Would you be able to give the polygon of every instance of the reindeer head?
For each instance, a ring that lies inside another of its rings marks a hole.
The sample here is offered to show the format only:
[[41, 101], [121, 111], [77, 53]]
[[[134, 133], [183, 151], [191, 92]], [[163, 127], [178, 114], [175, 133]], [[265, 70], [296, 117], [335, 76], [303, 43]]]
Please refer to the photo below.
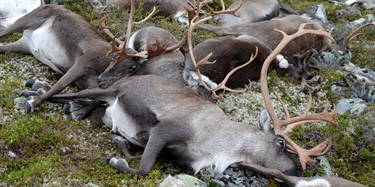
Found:
[[[126, 37], [125, 41], [123, 42], [117, 38], [109, 31], [107, 25], [106, 27], [104, 23], [105, 15], [105, 10], [107, 7], [103, 8], [100, 14], [100, 26], [106, 34], [113, 39], [112, 45], [112, 49], [106, 55], [114, 54], [111, 64], [108, 67], [99, 77], [99, 80], [104, 80], [108, 77], [116, 77], [120, 78], [124, 76], [129, 76], [135, 74], [142, 64], [152, 58], [161, 55], [161, 54], [173, 51], [178, 48], [184, 43], [185, 39], [182, 39], [178, 44], [175, 37], [168, 31], [164, 29], [155, 27], [149, 27], [143, 28], [131, 34], [131, 28], [133, 24], [138, 24], [143, 22], [150, 17], [153, 13], [140, 22], [133, 22], [134, 1], [135, 0], [131, 1], [132, 6], [131, 7], [127, 30]], [[123, 47], [117, 47], [116, 41], [118, 45]], [[171, 47], [170, 44], [175, 44]]]

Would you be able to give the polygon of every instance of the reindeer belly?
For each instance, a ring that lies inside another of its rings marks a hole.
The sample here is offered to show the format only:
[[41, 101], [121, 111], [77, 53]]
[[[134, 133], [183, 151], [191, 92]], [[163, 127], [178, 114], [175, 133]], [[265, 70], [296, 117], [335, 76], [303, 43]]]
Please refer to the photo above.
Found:
[[55, 35], [53, 31], [52, 26], [53, 19], [48, 19], [42, 26], [35, 30], [25, 30], [23, 34], [27, 39], [28, 41], [29, 48], [32, 54], [39, 60], [57, 72], [63, 74], [71, 67], [73, 62], [69, 62], [67, 54], [66, 56], [66, 51], [61, 44]]
[[124, 109], [119, 103], [118, 99], [117, 98], [113, 105], [109, 106], [106, 111], [106, 115], [110, 116], [112, 120], [112, 129], [114, 132], [118, 132], [133, 144], [143, 147], [145, 146], [140, 143], [137, 139], [137, 135], [140, 129], [136, 122], [132, 118]]

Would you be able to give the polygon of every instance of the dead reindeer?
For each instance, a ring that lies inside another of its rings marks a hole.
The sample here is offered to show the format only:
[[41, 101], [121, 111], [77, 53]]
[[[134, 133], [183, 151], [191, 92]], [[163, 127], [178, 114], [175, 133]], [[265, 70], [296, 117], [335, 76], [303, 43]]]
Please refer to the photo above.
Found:
[[[281, 10], [291, 14], [299, 14], [288, 6], [283, 3], [282, 1], [278, 0], [237, 0], [229, 6], [228, 9], [232, 9], [239, 6], [239, 9], [235, 11], [228, 14], [221, 14], [217, 16], [214, 16], [215, 20], [223, 27], [230, 27], [243, 24], [249, 23], [258, 22], [271, 19], [278, 16]], [[211, 10], [211, 13], [215, 12], [206, 4], [206, 7]], [[224, 5], [222, 5], [224, 10]]]
[[286, 135], [282, 129], [284, 126], [293, 127], [298, 124], [302, 124], [312, 122], [320, 121], [324, 121], [329, 122], [333, 124], [337, 124], [332, 117], [338, 113], [334, 105], [333, 111], [329, 112], [328, 107], [329, 103], [328, 102], [323, 111], [323, 112], [316, 114], [308, 114], [309, 111], [312, 105], [312, 95], [310, 91], [309, 96], [309, 102], [302, 116], [290, 117], [289, 113], [286, 107], [279, 98], [283, 106], [284, 111], [286, 115], [286, 119], [282, 120], [278, 119], [272, 106], [271, 101], [269, 94], [267, 79], [267, 74], [268, 68], [274, 58], [281, 52], [283, 48], [287, 46], [289, 42], [298, 38], [306, 34], [314, 34], [324, 36], [328, 38], [333, 41], [334, 40], [330, 33], [327, 32], [322, 29], [318, 30], [304, 29], [309, 24], [305, 23], [301, 24], [297, 32], [289, 35], [285, 32], [281, 30], [275, 29], [276, 31], [281, 33], [283, 37], [281, 41], [268, 57], [265, 61], [262, 68], [260, 81], [262, 94], [264, 98], [266, 108], [273, 122], [275, 134], [283, 136], [288, 143], [288, 152], [298, 154], [302, 169], [305, 170], [307, 162], [317, 162], [309, 157], [312, 156], [319, 156], [325, 154], [330, 150], [332, 143], [329, 138], [315, 147], [309, 150], [304, 149], [299, 146], [295, 143]]
[[[296, 32], [301, 24], [306, 23], [310, 23], [306, 28], [315, 29], [322, 29], [321, 26], [311, 21], [296, 15], [290, 15], [280, 18], [274, 18], [270, 20], [254, 23], [250, 23], [229, 27], [211, 26], [213, 25], [203, 24], [196, 26], [213, 32], [220, 36], [230, 35], [239, 36], [247, 35], [255, 38], [266, 45], [272, 50], [276, 47], [281, 40], [283, 36], [273, 29], [283, 30], [288, 34]], [[312, 75], [308, 72], [311, 68], [318, 69], [314, 67], [306, 64], [307, 59], [309, 59], [313, 53], [309, 52], [310, 51], [319, 52], [331, 46], [332, 42], [325, 37], [317, 35], [306, 34], [290, 42], [280, 53], [286, 60], [289, 64], [290, 70], [284, 72], [289, 74], [296, 79], [302, 79], [303, 83], [301, 88], [312, 88], [308, 83], [307, 79]], [[304, 58], [294, 58], [297, 56], [300, 56]]]
[[[129, 63], [120, 59], [127, 59], [125, 48], [130, 48], [136, 51], [147, 51], [147, 63], [138, 64], [140, 65], [134, 73], [139, 74], [158, 74], [163, 75], [162, 71], [170, 71], [165, 68], [161, 69], [158, 62], [162, 60], [166, 62], [162, 65], [176, 67], [179, 69], [183, 66], [184, 55], [178, 50], [186, 40], [186, 36], [179, 42], [173, 35], [173, 34], [166, 30], [161, 28], [149, 26], [138, 30], [131, 34], [129, 28], [134, 24], [132, 20], [133, 11], [131, 11], [126, 36], [125, 42], [118, 40], [109, 30], [104, 22], [106, 15], [105, 8], [100, 12], [100, 26], [107, 35], [112, 38], [112, 49], [107, 53], [109, 54], [118, 52], [117, 60], [112, 62], [106, 69], [106, 70], [98, 76], [99, 80], [114, 76], [120, 78], [127, 75], [129, 70], [134, 71], [129, 68]], [[116, 46], [116, 42], [124, 48], [121, 49]], [[134, 1], [131, 8], [134, 11]], [[179, 70], [176, 72], [180, 72], [183, 70]], [[176, 77], [178, 75], [172, 75]]]
[[[217, 105], [203, 98], [180, 82], [156, 75], [128, 76], [116, 82], [106, 89], [97, 88], [91, 89], [86, 89], [76, 93], [59, 94], [52, 97], [59, 99], [78, 99], [83, 98], [98, 99], [108, 102], [104, 123], [127, 139], [125, 140], [118, 136], [112, 137], [112, 141], [118, 144], [126, 158], [113, 157], [107, 162], [118, 171], [147, 176], [159, 155], [163, 156], [179, 165], [190, 167], [196, 172], [205, 167], [214, 166], [216, 172], [222, 172], [231, 164], [239, 162], [254, 163], [279, 170], [290, 175], [296, 175], [298, 170], [294, 163], [285, 152], [286, 146], [283, 138], [273, 135], [266, 120], [262, 120], [263, 131], [249, 124], [231, 121]], [[130, 168], [125, 159], [132, 157], [127, 148], [127, 140], [131, 143], [145, 148], [140, 163], [139, 169]]]
[[288, 186], [299, 187], [318, 187], [316, 186], [323, 187], [345, 187], [343, 186], [352, 187], [366, 187], [366, 185], [364, 185], [346, 180], [345, 179], [333, 176], [317, 177], [303, 177], [289, 176], [284, 174], [278, 170], [267, 168], [259, 165], [244, 163], [239, 163], [238, 166], [242, 168], [247, 169], [258, 174], [260, 174], [266, 177], [288, 185]]
[[[189, 87], [195, 90], [207, 99], [212, 99], [220, 97], [215, 92], [211, 92], [213, 88], [221, 89], [220, 82], [225, 79], [225, 89], [230, 89], [234, 91], [233, 89], [241, 87], [247, 84], [249, 81], [258, 80], [260, 76], [260, 71], [264, 61], [272, 51], [267, 45], [251, 36], [246, 35], [242, 35], [236, 38], [230, 37], [213, 38], [204, 41], [195, 46], [196, 47], [189, 46], [189, 50], [193, 55], [187, 55], [185, 62], [185, 66], [183, 76], [186, 83]], [[280, 54], [273, 62], [270, 68], [276, 68], [282, 71], [286, 71], [290, 68], [288, 62], [287, 63]], [[216, 12], [213, 11], [209, 14], [220, 15], [236, 11], [236, 10], [239, 7]], [[205, 58], [209, 61], [214, 61], [214, 64], [196, 64], [195, 60], [199, 61]], [[193, 30], [197, 25], [196, 23], [192, 23], [189, 29], [190, 38]], [[252, 54], [256, 54], [255, 57], [250, 64], [245, 64], [250, 58]], [[196, 16], [202, 12], [196, 4], [194, 9], [196, 9]], [[199, 85], [199, 74], [204, 81], [205, 85]], [[210, 20], [212, 16], [209, 16], [203, 20]], [[229, 73], [237, 68], [239, 69], [230, 74]], [[213, 97], [211, 97], [211, 93], [214, 93]], [[203, 23], [203, 21], [199, 21], [199, 23]], [[197, 69], [199, 69], [199, 73], [198, 75]]]
[[[97, 79], [100, 74], [105, 71], [112, 61], [117, 64], [122, 61], [126, 61], [129, 68], [127, 72], [130, 75], [148, 58], [147, 51], [138, 52], [130, 48], [125, 48], [113, 52], [115, 57], [107, 55], [107, 52], [115, 48], [111, 44], [105, 41], [94, 26], [77, 14], [57, 5], [45, 5], [36, 9], [18, 20], [8, 28], [0, 33], [0, 37], [17, 32], [23, 32], [22, 38], [15, 42], [6, 45], [0, 46], [0, 52], [23, 52], [27, 54], [31, 54], [39, 60], [50, 67], [57, 72], [63, 75], [56, 84], [48, 90], [41, 92], [42, 94], [25, 91], [21, 95], [29, 96], [26, 105], [26, 112], [31, 113], [40, 104], [45, 100], [49, 100], [51, 96], [60, 92], [71, 83], [75, 83], [79, 90], [81, 90], [97, 84]], [[26, 84], [31, 87], [45, 84], [38, 81], [30, 81]], [[150, 48], [153, 56], [157, 56], [157, 52], [163, 53], [163, 50]]]
[[[263, 63], [272, 51], [269, 47], [262, 42], [251, 36], [246, 35], [242, 35], [236, 38], [230, 37], [224, 37], [214, 38], [206, 40], [192, 48], [194, 58], [188, 55], [186, 58], [183, 76], [187, 85], [205, 97], [210, 99], [218, 98], [215, 93], [213, 98], [211, 96], [211, 92], [206, 91], [218, 87], [221, 81], [225, 79], [227, 74], [234, 69], [245, 64], [247, 62], [251, 55], [257, 53], [256, 57], [252, 62], [233, 73], [226, 81], [226, 87], [233, 89], [243, 87], [251, 81], [259, 80]], [[278, 55], [272, 62], [269, 69], [276, 69], [281, 74], [287, 74], [299, 78], [301, 72], [299, 69], [292, 66], [284, 59], [282, 55]], [[199, 66], [194, 65], [193, 60], [199, 61], [207, 57], [210, 54], [207, 60], [216, 62], [212, 64], [199, 64]], [[208, 89], [199, 84], [199, 78], [196, 70], [198, 67], [203, 80], [208, 87]], [[196, 26], [194, 23], [192, 27]]]
[[[158, 12], [155, 15], [167, 17], [173, 15], [174, 15], [174, 20], [183, 25], [189, 25], [189, 23], [188, 19], [184, 17], [184, 13], [185, 15], [187, 13], [184, 7], [188, 6], [189, 4], [187, 0], [157, 0], [159, 1], [151, 0], [139, 0], [135, 1], [135, 8], [138, 9], [142, 3], [143, 14], [145, 14], [149, 11], [156, 7], [158, 8]], [[107, 0], [105, 5], [112, 5], [123, 6], [128, 9], [131, 7], [130, 2], [125, 0]], [[211, 0], [204, 0], [204, 2], [211, 2]]]
[[[322, 29], [322, 26], [307, 19], [296, 15], [286, 15], [288, 16], [275, 18], [269, 20], [253, 23], [249, 23], [235, 26], [231, 27], [226, 27], [216, 26], [205, 24], [198, 25], [199, 28], [205, 29], [215, 33], [219, 36], [233, 35], [236, 36], [245, 35], [249, 35], [254, 37], [267, 45], [273, 50], [279, 43], [282, 39], [282, 35], [273, 29], [282, 30], [288, 34], [291, 34], [296, 32], [301, 24], [306, 23], [310, 23], [306, 28], [313, 29]], [[286, 60], [291, 62], [294, 54], [303, 54], [308, 50], [313, 49], [319, 52], [327, 47], [333, 43], [325, 37], [316, 35], [306, 34], [292, 41], [282, 50], [280, 54], [284, 56]]]

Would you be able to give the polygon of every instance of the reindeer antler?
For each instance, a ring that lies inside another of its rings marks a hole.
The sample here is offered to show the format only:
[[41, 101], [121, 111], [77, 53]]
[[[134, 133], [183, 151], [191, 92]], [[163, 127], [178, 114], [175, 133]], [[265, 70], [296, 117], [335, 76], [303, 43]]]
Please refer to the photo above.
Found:
[[356, 37], [360, 35], [361, 35], [361, 33], [357, 33], [361, 30], [366, 27], [371, 25], [374, 26], [375, 26], [375, 23], [370, 23], [362, 25], [356, 29], [350, 34], [346, 40], [345, 44], [345, 48], [348, 49], [349, 49], [348, 46], [350, 41]]
[[309, 98], [309, 103], [303, 115], [291, 118], [287, 109], [283, 103], [282, 104], [287, 117], [287, 119], [283, 120], [278, 119], [272, 106], [269, 92], [267, 80], [267, 76], [268, 68], [272, 61], [290, 41], [302, 35], [307, 34], [313, 34], [325, 36], [334, 41], [335, 41], [331, 35], [331, 34], [323, 30], [312, 30], [303, 28], [308, 24], [304, 22], [299, 28], [297, 32], [291, 35], [288, 35], [284, 32], [280, 30], [274, 29], [279, 32], [283, 35], [283, 39], [267, 58], [262, 66], [260, 82], [263, 98], [264, 96], [265, 105], [272, 120], [274, 124], [275, 134], [283, 136], [288, 143], [288, 151], [299, 155], [300, 162], [303, 170], [306, 170], [306, 162], [315, 162], [309, 157], [325, 154], [330, 150], [332, 142], [328, 139], [322, 143], [312, 149], [308, 150], [302, 148], [296, 144], [282, 131], [282, 127], [285, 126], [298, 123], [301, 124], [318, 121], [325, 121], [329, 122], [333, 124], [338, 124], [334, 121], [333, 117], [337, 112], [335, 106], [332, 112], [328, 112], [328, 102], [322, 113], [316, 114], [308, 114], [309, 111], [312, 104], [312, 97], [310, 91]]
[[[126, 38], [124, 42], [120, 40], [114, 35], [109, 31], [109, 27], [105, 25], [104, 21], [106, 17], [106, 11], [105, 11], [108, 6], [104, 7], [100, 12], [100, 17], [99, 15], [100, 21], [100, 26], [106, 35], [107, 34], [112, 40], [112, 49], [106, 54], [109, 55], [114, 53], [118, 53], [117, 59], [115, 65], [127, 58], [134, 57], [148, 58], [147, 52], [145, 51], [140, 52], [135, 54], [130, 54], [125, 51], [128, 47], [128, 43], [130, 39], [131, 31], [133, 25], [136, 24], [140, 24], [144, 22], [150, 18], [155, 12], [156, 11], [156, 7], [154, 7], [152, 11], [147, 17], [140, 21], [136, 22], [134, 22], [133, 17], [135, 4], [134, 0], [130, 0], [131, 4], [128, 22], [126, 34]], [[152, 55], [155, 55], [157, 51], [159, 54], [161, 50], [159, 48], [155, 50], [153, 50], [152, 46], [151, 48], [147, 47], [152, 50]], [[117, 47], [116, 43], [114, 42], [118, 43], [120, 47]]]
[[235, 7], [231, 9], [227, 10], [226, 11], [225, 5], [223, 0], [220, 0], [222, 6], [222, 10], [220, 11], [214, 11], [206, 2], [202, 1], [203, 5], [210, 10], [210, 15], [228, 14], [232, 14], [232, 15], [236, 16], [235, 13], [236, 11], [240, 9], [243, 4], [243, 0], [240, 0], [239, 4]]
[[237, 93], [241, 93], [245, 92], [249, 90], [251, 86], [246, 86], [246, 89], [240, 90], [236, 90], [226, 87], [225, 84], [228, 80], [231, 75], [238, 70], [246, 66], [252, 62], [256, 57], [258, 53], [258, 49], [256, 46], [256, 53], [251, 55], [249, 61], [235, 68], [229, 72], [221, 83], [219, 83], [217, 87], [213, 88], [211, 88], [203, 81], [202, 76], [199, 69], [200, 66], [210, 64], [214, 64], [216, 61], [211, 62], [207, 60], [212, 56], [212, 53], [208, 54], [205, 58], [201, 59], [198, 63], [196, 61], [193, 53], [192, 40], [192, 33], [195, 27], [201, 23], [202, 23], [212, 18], [211, 16], [196, 21], [197, 17], [198, 16], [194, 17], [190, 24], [187, 37], [188, 39], [189, 53], [191, 57], [194, 66], [199, 79], [199, 83], [203, 86], [209, 91], [211, 91], [216, 99], [222, 98], [223, 94], [219, 95], [216, 94], [216, 90], [217, 91], [221, 89], [225, 91], [228, 91]]

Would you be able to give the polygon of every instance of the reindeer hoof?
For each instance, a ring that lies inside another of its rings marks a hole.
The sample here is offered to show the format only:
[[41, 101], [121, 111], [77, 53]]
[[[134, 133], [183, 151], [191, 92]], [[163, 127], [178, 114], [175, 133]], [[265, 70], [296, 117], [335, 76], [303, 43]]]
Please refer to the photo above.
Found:
[[64, 112], [64, 114], [68, 115], [69, 114], [71, 113], [71, 109], [70, 111], [71, 106], [70, 102], [66, 102], [68, 103], [65, 103], [63, 108]]
[[68, 102], [64, 104], [64, 108], [63, 109], [65, 115], [65, 119], [71, 121], [75, 119], [75, 116], [73, 116], [71, 109], [72, 106], [70, 102]]
[[43, 94], [47, 92], [44, 89], [36, 87], [32, 88], [31, 91], [25, 90], [23, 90], [19, 91], [20, 95], [27, 97], [34, 96], [38, 96]]
[[33, 91], [40, 90], [40, 89], [44, 91], [45, 92], [46, 92], [51, 89], [51, 87], [48, 83], [41, 80], [31, 79], [27, 81], [26, 80], [25, 86], [31, 88], [32, 88]]
[[122, 141], [123, 138], [121, 136], [114, 134], [115, 135], [111, 135], [110, 138], [111, 142], [116, 143], [120, 141]]
[[64, 108], [64, 113], [66, 116], [65, 118], [68, 120], [80, 120], [86, 117], [88, 115], [85, 112], [85, 106], [84, 106], [78, 101], [73, 101], [65, 103]]
[[113, 157], [109, 159], [107, 159], [107, 163], [112, 167], [116, 169], [116, 170], [120, 172], [124, 172], [125, 170], [125, 168], [129, 168], [128, 164], [126, 160], [117, 156], [115, 157]]
[[31, 114], [33, 111], [34, 110], [31, 103], [33, 102], [33, 99], [29, 99], [29, 98], [33, 98], [31, 97], [29, 97], [28, 100], [25, 104], [25, 110], [27, 114]]
[[32, 88], [36, 81], [35, 79], [31, 79], [27, 81], [26, 80], [25, 86], [31, 88]]

